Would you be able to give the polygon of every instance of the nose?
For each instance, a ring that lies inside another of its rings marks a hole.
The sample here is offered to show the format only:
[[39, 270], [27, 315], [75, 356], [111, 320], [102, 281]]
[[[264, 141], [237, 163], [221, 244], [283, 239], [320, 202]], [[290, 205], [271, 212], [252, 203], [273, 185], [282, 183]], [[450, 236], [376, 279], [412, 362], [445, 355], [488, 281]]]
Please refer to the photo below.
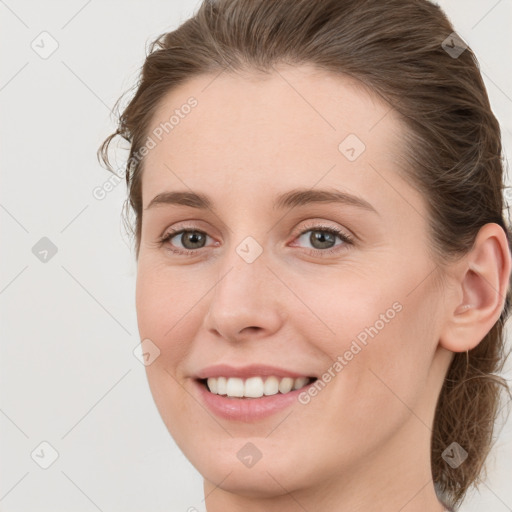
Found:
[[286, 315], [284, 286], [267, 266], [267, 261], [263, 254], [250, 264], [234, 252], [227, 258], [211, 294], [206, 295], [210, 301], [208, 310], [204, 320], [204, 327], [210, 332], [231, 342], [238, 342], [248, 338], [261, 337], [267, 337], [279, 330], [285, 320]]

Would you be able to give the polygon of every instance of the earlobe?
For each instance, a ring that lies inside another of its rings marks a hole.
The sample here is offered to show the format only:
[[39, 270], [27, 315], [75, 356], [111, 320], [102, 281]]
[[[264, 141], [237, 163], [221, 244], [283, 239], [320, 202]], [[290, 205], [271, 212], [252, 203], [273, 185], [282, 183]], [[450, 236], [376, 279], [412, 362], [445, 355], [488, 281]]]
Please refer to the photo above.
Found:
[[454, 352], [463, 352], [476, 347], [498, 320], [503, 308], [508, 288], [511, 266], [511, 257], [507, 238], [503, 229], [495, 223], [490, 223], [483, 226], [478, 233], [473, 248], [456, 264], [460, 269], [457, 274], [457, 293], [453, 295], [453, 302], [447, 302], [452, 309], [448, 314], [440, 339], [440, 344], [445, 348]]

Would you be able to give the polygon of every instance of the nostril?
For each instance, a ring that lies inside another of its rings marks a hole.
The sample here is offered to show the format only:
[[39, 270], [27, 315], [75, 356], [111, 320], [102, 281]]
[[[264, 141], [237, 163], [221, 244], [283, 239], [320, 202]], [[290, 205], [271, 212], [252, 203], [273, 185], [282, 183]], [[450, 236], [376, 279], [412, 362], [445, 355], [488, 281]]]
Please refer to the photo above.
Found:
[[247, 327], [241, 330], [240, 332], [242, 332], [246, 330], [257, 330], [255, 331], [261, 330], [261, 327], [255, 326], [250, 326], [248, 327]]

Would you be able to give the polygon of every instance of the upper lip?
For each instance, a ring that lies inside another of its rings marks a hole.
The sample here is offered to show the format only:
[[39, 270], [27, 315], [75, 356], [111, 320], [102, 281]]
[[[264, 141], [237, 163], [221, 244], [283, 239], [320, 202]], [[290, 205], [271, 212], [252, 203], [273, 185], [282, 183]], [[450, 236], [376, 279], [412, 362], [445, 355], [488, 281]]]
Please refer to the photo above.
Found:
[[211, 377], [231, 377], [246, 378], [258, 376], [274, 376], [283, 378], [286, 377], [296, 378], [303, 377], [312, 377], [312, 375], [293, 371], [273, 366], [258, 364], [254, 364], [241, 367], [236, 367], [225, 364], [219, 364], [204, 368], [196, 374], [196, 378], [201, 379], [205, 379]]

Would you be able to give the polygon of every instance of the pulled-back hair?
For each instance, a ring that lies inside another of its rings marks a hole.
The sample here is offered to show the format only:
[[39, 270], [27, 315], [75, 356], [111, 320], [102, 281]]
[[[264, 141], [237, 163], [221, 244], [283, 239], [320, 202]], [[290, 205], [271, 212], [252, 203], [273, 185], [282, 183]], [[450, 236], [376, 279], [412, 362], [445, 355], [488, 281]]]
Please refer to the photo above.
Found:
[[[330, 73], [350, 76], [385, 100], [400, 116], [406, 128], [405, 148], [402, 157], [408, 168], [404, 176], [428, 201], [431, 245], [440, 265], [470, 251], [480, 228], [490, 222], [499, 224], [511, 239], [503, 214], [503, 162], [500, 127], [492, 111], [476, 58], [469, 47], [465, 48], [445, 15], [437, 5], [424, 0], [204, 0], [193, 16], [175, 30], [161, 35], [151, 44], [133, 97], [119, 117], [117, 130], [104, 141], [97, 154], [111, 171], [108, 155], [110, 143], [119, 135], [131, 145], [126, 171], [129, 198], [125, 206], [135, 214], [134, 233], [137, 259], [140, 247], [142, 216], [142, 194], [141, 187], [144, 159], [137, 157], [147, 138], [151, 120], [164, 95], [178, 85], [198, 75], [258, 71], [269, 74], [276, 64], [311, 65]], [[431, 470], [437, 494], [449, 507], [457, 508], [471, 485], [477, 486], [485, 475], [485, 461], [495, 440], [493, 435], [500, 408], [501, 390], [510, 393], [505, 379], [496, 374], [502, 370], [506, 358], [503, 326], [510, 309], [510, 285], [503, 310], [498, 321], [478, 345], [468, 352], [456, 353], [447, 373], [436, 407], [431, 442]], [[469, 455], [459, 467], [453, 468], [443, 460], [442, 453], [455, 440]]]

